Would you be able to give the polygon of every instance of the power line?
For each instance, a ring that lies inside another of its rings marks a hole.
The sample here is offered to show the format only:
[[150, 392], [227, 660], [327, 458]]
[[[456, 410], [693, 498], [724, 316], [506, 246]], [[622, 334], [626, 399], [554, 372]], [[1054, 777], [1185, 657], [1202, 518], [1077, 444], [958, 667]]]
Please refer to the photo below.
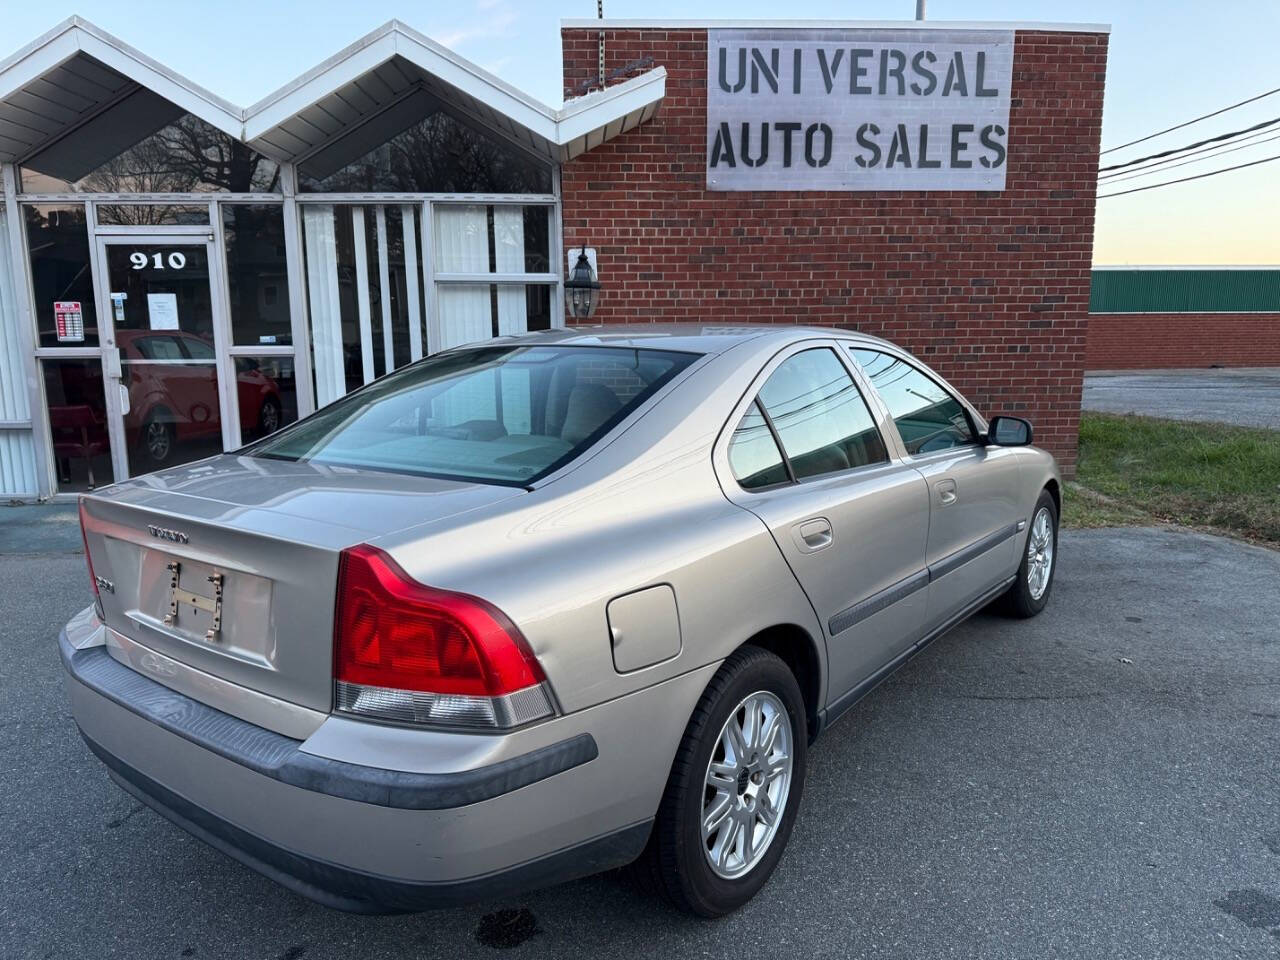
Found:
[[1217, 143], [1235, 138], [1242, 135], [1280, 123], [1280, 117], [1276, 117], [1242, 129], [1208, 138], [1177, 148], [1173, 148], [1157, 153], [1122, 163], [1100, 168], [1099, 174], [1130, 167], [1152, 160], [1178, 154], [1209, 144]]
[[1198, 154], [1207, 154], [1211, 155], [1234, 143], [1244, 144], [1248, 141], [1254, 141], [1261, 137], [1270, 135], [1274, 131], [1263, 129], [1242, 137], [1237, 141], [1225, 142], [1221, 144], [1213, 144], [1189, 151], [1183, 155], [1153, 161], [1134, 168], [1099, 175], [1099, 180], [1104, 181], [1118, 178], [1123, 179], [1160, 168], [1165, 167], [1177, 160]]
[[1129, 189], [1099, 196], [1097, 199], [1104, 199], [1181, 183], [1214, 176], [1224, 173], [1274, 161], [1280, 159], [1280, 154], [1270, 157], [1221, 169], [1169, 181]]
[[1246, 143], [1223, 150], [1219, 148], [1218, 152], [1205, 156], [1195, 157], [1175, 163], [1167, 161], [1160, 165], [1160, 169], [1143, 170], [1123, 175], [1114, 175], [1105, 181], [1104, 186], [1124, 181], [1162, 173], [1179, 167], [1212, 159], [1245, 149], [1251, 148], [1280, 139], [1280, 134], [1274, 134], [1261, 140], [1250, 143]]
[[1280, 91], [1279, 87], [1258, 95], [1212, 112], [1156, 132], [1118, 146], [1101, 151], [1103, 155], [1138, 144], [1178, 129], [1182, 128], [1272, 95]]

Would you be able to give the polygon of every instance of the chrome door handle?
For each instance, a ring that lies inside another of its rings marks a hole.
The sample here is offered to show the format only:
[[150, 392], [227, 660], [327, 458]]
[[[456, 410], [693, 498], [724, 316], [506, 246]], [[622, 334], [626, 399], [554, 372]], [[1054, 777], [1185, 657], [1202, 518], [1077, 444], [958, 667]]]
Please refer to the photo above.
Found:
[[939, 500], [942, 505], [950, 505], [955, 503], [958, 498], [958, 494], [956, 482], [952, 479], [945, 479], [935, 483], [935, 490], [937, 491]]
[[797, 524], [794, 528], [797, 545], [800, 549], [806, 552], [813, 552], [829, 546], [833, 540], [833, 531], [830, 522], [825, 518], [814, 518]]

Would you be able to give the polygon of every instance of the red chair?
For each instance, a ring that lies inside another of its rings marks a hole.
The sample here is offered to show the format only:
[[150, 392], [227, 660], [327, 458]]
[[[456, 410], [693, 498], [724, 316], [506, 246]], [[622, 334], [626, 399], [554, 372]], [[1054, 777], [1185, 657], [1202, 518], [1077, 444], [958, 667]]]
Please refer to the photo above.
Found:
[[66, 462], [66, 469], [60, 469], [60, 480], [69, 480], [70, 470], [69, 459], [82, 457], [86, 462], [89, 490], [95, 489], [93, 458], [109, 452], [109, 439], [106, 432], [105, 421], [92, 406], [86, 404], [49, 406], [49, 414], [55, 455], [59, 458], [59, 468]]

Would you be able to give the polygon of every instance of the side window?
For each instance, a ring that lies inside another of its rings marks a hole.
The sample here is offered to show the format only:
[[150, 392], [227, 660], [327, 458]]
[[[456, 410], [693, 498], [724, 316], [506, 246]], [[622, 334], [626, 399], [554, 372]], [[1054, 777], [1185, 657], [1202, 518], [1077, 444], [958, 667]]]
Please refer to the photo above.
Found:
[[963, 405], [927, 375], [910, 364], [891, 355], [873, 350], [851, 348], [851, 352], [883, 400], [895, 422], [908, 452], [914, 455], [977, 443], [977, 439]]
[[845, 367], [830, 348], [817, 348], [798, 353], [782, 363], [759, 391], [759, 403], [773, 424], [797, 480], [888, 460], [886, 450], [865, 402]]
[[730, 440], [728, 451], [728, 456], [734, 475], [742, 487], [750, 490], [786, 482], [789, 478], [784, 462], [757, 402], [753, 402], [746, 412]]
[[213, 346], [211, 342], [192, 336], [183, 338], [183, 342], [188, 354], [192, 359], [203, 360], [211, 360], [215, 358], [215, 354]]
[[144, 359], [182, 361], [186, 359], [178, 343], [174, 338], [162, 336], [150, 336], [135, 339], [135, 346], [138, 352]]

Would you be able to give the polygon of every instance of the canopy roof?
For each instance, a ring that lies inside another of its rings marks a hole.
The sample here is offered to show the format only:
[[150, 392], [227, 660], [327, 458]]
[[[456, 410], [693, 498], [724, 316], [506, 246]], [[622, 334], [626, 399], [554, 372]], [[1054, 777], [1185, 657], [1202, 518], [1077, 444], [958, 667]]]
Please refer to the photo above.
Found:
[[398, 21], [391, 21], [251, 107], [238, 108], [79, 17], [73, 17], [0, 63], [0, 162], [38, 162], [41, 171], [72, 180], [188, 112], [279, 162], [311, 159], [314, 165], [336, 169], [394, 136], [439, 108], [472, 121], [552, 163], [567, 160], [651, 118], [657, 110], [665, 91], [665, 70], [658, 68], [555, 109], [541, 103]]

